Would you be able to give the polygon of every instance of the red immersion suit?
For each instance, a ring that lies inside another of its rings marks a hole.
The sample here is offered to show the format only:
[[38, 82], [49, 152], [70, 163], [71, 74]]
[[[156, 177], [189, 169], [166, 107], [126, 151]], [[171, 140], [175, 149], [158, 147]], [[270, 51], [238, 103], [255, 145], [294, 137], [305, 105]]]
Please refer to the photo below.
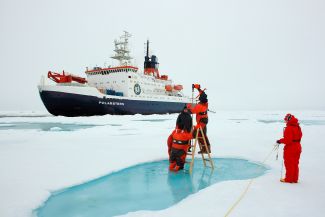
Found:
[[179, 169], [183, 169], [184, 167], [187, 151], [189, 147], [189, 142], [192, 138], [192, 133], [187, 131], [178, 129], [176, 128], [168, 138], [167, 144], [168, 146], [168, 151], [170, 164], [169, 169], [172, 170], [178, 171]]
[[[196, 114], [196, 120], [197, 124], [194, 128], [197, 130], [200, 126], [202, 128], [207, 144], [209, 150], [210, 152], [210, 144], [209, 140], [207, 136], [207, 130], [208, 116], [207, 111], [208, 113], [208, 103], [204, 103], [200, 102], [197, 104], [192, 108], [192, 104], [188, 104], [187, 107], [190, 111], [191, 113]], [[204, 147], [204, 143], [203, 139], [200, 138], [199, 141], [201, 145], [203, 153], [204, 152], [206, 152], [205, 148]], [[199, 137], [201, 137], [201, 133], [199, 131]]]
[[299, 174], [299, 163], [300, 155], [302, 150], [300, 141], [301, 141], [302, 136], [302, 132], [297, 119], [292, 115], [288, 116], [291, 118], [287, 120], [288, 114], [285, 119], [287, 121], [285, 129], [284, 128], [283, 138], [282, 138], [277, 142], [285, 144], [284, 149], [284, 162], [286, 170], [286, 175], [284, 180], [285, 182], [296, 183], [298, 182]]

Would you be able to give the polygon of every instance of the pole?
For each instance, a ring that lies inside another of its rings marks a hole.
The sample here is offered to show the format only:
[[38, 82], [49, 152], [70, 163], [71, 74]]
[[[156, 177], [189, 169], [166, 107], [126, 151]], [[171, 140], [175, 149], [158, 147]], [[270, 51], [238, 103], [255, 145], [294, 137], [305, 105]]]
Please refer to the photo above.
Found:
[[[193, 106], [194, 98], [194, 84], [192, 84], [192, 97], [191, 108]], [[192, 126], [194, 126], [194, 123], [193, 114], [191, 111], [192, 121]]]
[[[192, 97], [191, 108], [193, 106], [193, 102], [194, 92], [194, 84], [192, 84]], [[194, 125], [193, 114], [191, 111], [192, 125], [193, 127]], [[192, 140], [190, 140], [190, 146], [189, 150], [191, 150], [192, 144]], [[194, 157], [194, 151], [195, 151], [193, 148], [192, 152], [193, 150], [193, 153], [192, 153]], [[191, 170], [190, 168], [190, 172], [193, 172]], [[193, 158], [192, 161], [194, 160]]]
[[279, 175], [281, 175], [280, 179], [282, 179], [283, 171], [283, 159], [282, 157], [281, 168], [281, 174]]

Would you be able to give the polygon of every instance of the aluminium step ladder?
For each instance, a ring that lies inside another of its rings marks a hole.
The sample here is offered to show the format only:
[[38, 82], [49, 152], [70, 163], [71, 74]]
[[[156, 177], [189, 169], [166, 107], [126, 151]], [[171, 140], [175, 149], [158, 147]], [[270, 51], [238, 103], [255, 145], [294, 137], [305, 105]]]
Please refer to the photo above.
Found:
[[[191, 174], [194, 166], [194, 158], [195, 156], [197, 143], [199, 143], [199, 147], [204, 165], [204, 167], [207, 167], [207, 163], [205, 162], [209, 162], [212, 170], [214, 169], [214, 165], [213, 161], [211, 157], [209, 148], [208, 148], [205, 136], [201, 127], [197, 129], [196, 134], [194, 139], [194, 143], [192, 146], [192, 140], [188, 141], [190, 142], [191, 152], [188, 152], [187, 155], [191, 156], [191, 161], [189, 162], [186, 161], [186, 163], [190, 163], [189, 173]], [[202, 144], [197, 140], [202, 139], [204, 144]], [[202, 152], [202, 149], [205, 148], [206, 152]], [[199, 136], [199, 131], [200, 133], [201, 136]], [[205, 156], [206, 154], [207, 156], [207, 157]]]

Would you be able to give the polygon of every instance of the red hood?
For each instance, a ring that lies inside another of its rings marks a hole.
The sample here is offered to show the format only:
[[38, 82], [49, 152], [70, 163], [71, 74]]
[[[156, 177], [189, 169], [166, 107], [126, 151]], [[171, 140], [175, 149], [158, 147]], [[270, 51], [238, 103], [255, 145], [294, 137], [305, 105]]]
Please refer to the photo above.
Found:
[[292, 117], [287, 123], [287, 127], [289, 125], [294, 126], [298, 126], [299, 125], [298, 120], [298, 119], [293, 116]]

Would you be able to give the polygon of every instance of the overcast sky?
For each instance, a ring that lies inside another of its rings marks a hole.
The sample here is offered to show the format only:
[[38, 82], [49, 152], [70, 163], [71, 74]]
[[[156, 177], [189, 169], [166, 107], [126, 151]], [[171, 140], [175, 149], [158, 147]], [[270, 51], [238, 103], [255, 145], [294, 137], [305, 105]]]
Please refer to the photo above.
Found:
[[195, 0], [150, 0], [93, 0], [89, 1], [73, 0], [0, 0], [0, 70], [1, 75], [0, 96], [0, 110], [45, 110], [36, 87], [42, 75], [46, 75], [48, 71], [65, 71], [84, 76], [85, 67], [100, 66], [111, 63], [110, 57], [113, 53], [113, 40], [121, 35], [123, 30], [129, 31], [133, 36], [131, 40], [131, 50], [139, 67], [143, 67], [144, 43], [149, 37], [152, 50], [159, 58], [161, 74], [167, 74], [177, 83], [183, 84], [187, 95], [191, 95], [191, 83], [198, 83], [207, 88], [208, 97], [213, 109], [264, 109], [268, 110], [325, 109], [325, 0], [319, 0]]

